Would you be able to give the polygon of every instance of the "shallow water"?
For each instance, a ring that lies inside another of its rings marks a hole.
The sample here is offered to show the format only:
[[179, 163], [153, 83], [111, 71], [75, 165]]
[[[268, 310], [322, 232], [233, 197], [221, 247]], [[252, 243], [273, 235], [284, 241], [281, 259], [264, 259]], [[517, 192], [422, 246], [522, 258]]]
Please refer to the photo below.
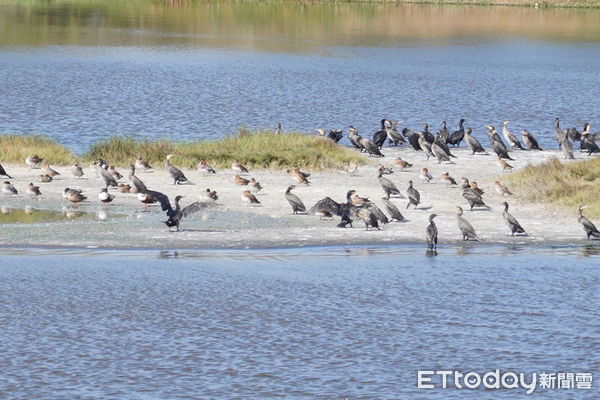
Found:
[[[0, 361], [3, 365], [0, 392], [6, 398], [345, 398], [424, 398], [449, 399], [482, 398], [509, 399], [526, 397], [522, 389], [495, 391], [444, 389], [425, 390], [416, 388], [417, 369], [455, 369], [462, 371], [569, 372], [596, 372], [600, 364], [599, 349], [598, 255], [587, 255], [584, 247], [541, 248], [489, 246], [472, 250], [467, 258], [458, 247], [444, 247], [436, 257], [425, 257], [422, 247], [398, 246], [392, 247], [315, 248], [304, 250], [169, 252], [92, 252], [5, 249], [0, 256]], [[598, 398], [598, 391], [537, 389], [531, 398]]]
[[4, 82], [0, 97], [0, 132], [45, 133], [80, 153], [101, 137], [112, 135], [189, 140], [216, 138], [236, 132], [241, 125], [254, 129], [273, 128], [279, 120], [285, 129], [314, 133], [314, 128], [347, 128], [351, 123], [369, 136], [383, 117], [403, 120], [402, 126], [418, 129], [427, 121], [435, 132], [444, 119], [452, 131], [463, 116], [477, 137], [483, 135], [485, 124], [501, 125], [501, 121], [509, 119], [514, 133], [526, 128], [540, 137], [542, 146], [553, 145], [553, 117], [562, 117], [564, 126], [581, 127], [588, 120], [596, 132], [600, 118], [595, 102], [600, 49], [599, 10], [540, 10], [516, 8], [452, 7], [359, 4], [233, 3], [194, 2], [179, 8], [144, 2], [60, 2], [56, 3], [0, 1], [0, 80]]

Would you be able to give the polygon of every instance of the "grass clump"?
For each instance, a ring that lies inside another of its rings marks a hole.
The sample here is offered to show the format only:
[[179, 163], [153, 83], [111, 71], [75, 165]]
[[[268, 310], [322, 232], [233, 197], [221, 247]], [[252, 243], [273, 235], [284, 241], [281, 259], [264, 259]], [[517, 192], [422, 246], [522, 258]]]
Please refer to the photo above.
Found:
[[168, 154], [173, 154], [172, 163], [180, 167], [195, 169], [200, 160], [206, 159], [210, 165], [216, 168], [229, 168], [233, 160], [237, 159], [249, 168], [269, 168], [274, 169], [297, 166], [314, 169], [338, 168], [352, 162], [364, 165], [365, 159], [354, 151], [339, 145], [326, 138], [298, 133], [289, 133], [277, 135], [272, 131], [252, 132], [242, 128], [237, 135], [213, 141], [201, 141], [190, 143], [174, 143], [168, 140], [154, 141], [136, 141], [130, 138], [113, 137], [92, 146], [84, 158], [91, 160], [101, 158], [118, 165], [127, 165], [140, 156], [150, 163], [160, 165]]
[[7, 134], [5, 135], [0, 135], [0, 161], [10, 163], [23, 164], [28, 156], [37, 155], [45, 160], [55, 165], [67, 165], [74, 162], [75, 157], [72, 151], [52, 139], [41, 136], [25, 136], [13, 134]]
[[555, 157], [547, 162], [534, 166], [528, 166], [506, 178], [505, 181], [523, 198], [528, 201], [559, 205], [577, 210], [578, 206], [585, 205], [589, 206], [584, 213], [591, 218], [600, 218], [600, 158], [564, 164]]

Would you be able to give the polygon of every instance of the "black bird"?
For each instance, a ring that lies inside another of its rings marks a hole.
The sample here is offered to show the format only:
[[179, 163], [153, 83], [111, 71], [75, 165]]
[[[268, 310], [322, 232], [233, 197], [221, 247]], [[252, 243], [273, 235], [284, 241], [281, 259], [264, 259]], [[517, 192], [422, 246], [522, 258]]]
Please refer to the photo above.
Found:
[[129, 178], [130, 182], [133, 184], [136, 193], [146, 193], [148, 190], [146, 186], [135, 174], [135, 166], [132, 164], [129, 165], [130, 169]]
[[554, 130], [555, 136], [557, 143], [559, 146], [560, 147], [564, 137], [566, 136], [564, 132], [560, 129], [559, 123], [559, 119], [557, 116], [555, 119], [554, 126]]
[[353, 218], [356, 218], [357, 207], [352, 202], [352, 196], [357, 192], [354, 190], [347, 191], [346, 199], [346, 203], [338, 203], [329, 197], [322, 199], [310, 208], [308, 212], [315, 215], [320, 214], [324, 211], [324, 212], [339, 216], [341, 217], [341, 221], [338, 225], [338, 227], [345, 227], [348, 225], [352, 226]]
[[600, 239], [600, 233], [594, 224], [582, 214], [583, 209], [587, 206], [582, 206], [580, 207], [579, 208], [579, 213], [578, 222], [582, 224], [586, 234], [588, 241], [592, 236], [599, 239]]
[[406, 144], [406, 142], [403, 137], [403, 136], [399, 134], [397, 130], [397, 126], [400, 122], [401, 121], [396, 121], [390, 124], [392, 125], [390, 126], [385, 125], [385, 129], [390, 147], [393, 143], [394, 146], [398, 146], [399, 142], [401, 144]]
[[586, 123], [581, 137], [581, 141], [580, 146], [582, 151], [587, 150], [589, 156], [590, 154], [600, 152], [600, 149], [596, 143], [593, 137], [589, 132], [590, 127], [588, 123]]
[[511, 160], [515, 160], [508, 155], [508, 151], [505, 145], [495, 130], [494, 126], [488, 126], [488, 137], [493, 150], [499, 157]]
[[463, 216], [463, 210], [461, 206], [457, 206], [457, 220], [458, 226], [461, 232], [463, 237], [463, 241], [467, 241], [470, 239], [478, 240], [477, 235], [473, 227], [470, 222], [466, 220]]
[[360, 146], [359, 139], [362, 137], [358, 134], [358, 130], [351, 125], [349, 128], [348, 135], [349, 140], [356, 150], [357, 149], [363, 151], [363, 148], [361, 144]]
[[370, 156], [373, 155], [381, 157], [385, 157], [384, 156], [380, 151], [379, 147], [376, 146], [372, 141], [367, 138], [363, 137], [360, 137], [358, 141], [359, 143], [365, 150]]
[[438, 236], [438, 231], [433, 219], [438, 216], [435, 214], [431, 214], [429, 218], [429, 224], [426, 229], [426, 237], [428, 248], [429, 249], [433, 249], [437, 248]]
[[179, 169], [175, 167], [170, 164], [170, 159], [172, 156], [172, 154], [170, 154], [166, 156], [165, 164], [165, 168], [174, 180], [174, 184], [189, 183], [191, 183], [185, 176], [183, 172]]
[[523, 141], [530, 151], [531, 150], [542, 150], [537, 140], [531, 133], [524, 129], [521, 133]]
[[414, 189], [412, 180], [409, 180], [409, 186], [407, 190], [407, 193], [409, 201], [406, 207], [407, 210], [411, 204], [415, 206], [415, 210], [420, 202], [420, 193], [415, 189]]
[[460, 142], [462, 141], [465, 135], [465, 131], [463, 125], [465, 121], [465, 119], [460, 119], [459, 124], [459, 128], [458, 130], [453, 132], [449, 137], [447, 143], [456, 147], [456, 146], [460, 146]]
[[463, 190], [462, 195], [468, 202], [470, 206], [470, 210], [472, 211], [474, 207], [483, 207], [489, 210], [491, 208], [485, 204], [483, 200], [481, 195], [469, 187], [465, 187]]
[[429, 125], [426, 123], [423, 124], [424, 127], [423, 136], [426, 141], [430, 143], [433, 143], [435, 140], [435, 138], [432, 133], [428, 131]]
[[407, 139], [410, 144], [413, 148], [414, 150], [418, 151], [422, 151], [421, 147], [418, 142], [419, 136], [416, 132], [407, 128], [402, 129], [402, 133]]
[[507, 127], [510, 121], [504, 121], [503, 124], [503, 134], [508, 143], [511, 147], [511, 149], [518, 148], [522, 150], [524, 150], [524, 149], [518, 139]]
[[306, 208], [305, 206], [299, 197], [292, 193], [291, 194], [291, 190], [295, 189], [297, 187], [294, 185], [290, 185], [287, 189], [285, 193], [285, 197], [291, 206], [293, 210], [293, 214], [297, 214], [299, 212], [304, 213], [306, 212]]
[[406, 220], [397, 207], [389, 200], [384, 196], [382, 199], [382, 201], [386, 209], [390, 215], [392, 222], [393, 220], [400, 221], [406, 221]]
[[332, 130], [330, 129], [327, 137], [337, 143], [342, 139], [343, 135], [342, 130]]
[[472, 155], [476, 153], [477, 152], [481, 152], [487, 154], [487, 153], [479, 141], [471, 135], [472, 131], [472, 129], [471, 128], [467, 128], [465, 136], [465, 140], [472, 151]]
[[369, 227], [374, 228], [380, 231], [378, 219], [374, 213], [367, 207], [360, 207], [357, 211], [357, 217], [362, 220], [365, 224], [366, 230], [369, 230]]
[[10, 179], [14, 179], [9, 175], [8, 175], [2, 165], [0, 163], [0, 175], [5, 176]]
[[581, 133], [575, 127], [571, 127], [566, 129], [566, 134], [568, 138], [572, 141], [580, 141], [581, 139]]
[[446, 145], [449, 137], [449, 131], [446, 126], [446, 121], [442, 121], [442, 126], [435, 139], [440, 142], [442, 142]]
[[151, 196], [160, 203], [163, 211], [165, 211], [168, 218], [164, 223], [168, 226], [170, 232], [172, 227], [176, 227], [176, 231], [179, 231], [179, 228], [181, 219], [193, 214], [210, 206], [208, 203], [197, 201], [183, 208], [180, 207], [179, 201], [184, 197], [179, 195], [175, 197], [175, 209], [173, 209], [167, 196], [159, 192], [149, 190], [145, 193]]
[[386, 130], [386, 125], [388, 124], [388, 120], [384, 119], [380, 120], [381, 125], [381, 129], [373, 134], [373, 143], [380, 149], [382, 148], [384, 144], [386, 139], [388, 136]]
[[509, 206], [507, 202], [502, 202], [504, 203], [500, 204], [504, 206], [503, 216], [507, 224], [511, 230], [511, 236], [514, 236], [515, 233], [526, 233], [525, 231], [519, 223], [508, 211]]

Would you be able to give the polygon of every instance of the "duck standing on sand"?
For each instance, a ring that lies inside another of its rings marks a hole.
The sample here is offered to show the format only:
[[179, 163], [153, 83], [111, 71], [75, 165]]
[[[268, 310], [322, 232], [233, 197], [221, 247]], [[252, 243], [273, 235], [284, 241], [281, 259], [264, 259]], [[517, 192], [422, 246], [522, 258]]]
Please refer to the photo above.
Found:
[[481, 196], [484, 194], [484, 191], [478, 187], [478, 185], [476, 181], [472, 181], [470, 185], [471, 189]]
[[135, 168], [141, 171], [148, 171], [152, 169], [152, 166], [147, 162], [140, 156], [139, 155], [135, 162]]
[[41, 191], [40, 191], [38, 186], [33, 185], [33, 184], [34, 183], [30, 182], [27, 187], [26, 192], [29, 196], [34, 197], [40, 196], [41, 195]]
[[197, 167], [197, 169], [201, 172], [205, 174], [214, 174], [217, 172], [208, 164], [206, 159], [204, 159], [200, 161]]
[[8, 181], [4, 181], [3, 184], [2, 189], [2, 193], [6, 195], [17, 195], [18, 193], [17, 189]]
[[419, 178], [426, 183], [429, 183], [433, 178], [431, 174], [429, 172], [427, 168], [423, 168], [420, 172], [419, 174]]
[[183, 172], [179, 169], [175, 167], [170, 164], [170, 160], [173, 156], [174, 155], [170, 154], [166, 156], [165, 164], [165, 168], [174, 181], [174, 184], [191, 183], [185, 176]]
[[450, 176], [448, 172], [444, 172], [440, 177], [441, 182], [445, 184], [447, 188], [448, 185], [457, 185], [457, 183], [454, 178]]
[[250, 183], [249, 181], [248, 185], [252, 193], [258, 193], [261, 189], [262, 191], [262, 187], [259, 182], [254, 179], [256, 178], [251, 178]]
[[246, 205], [261, 204], [259, 200], [249, 191], [251, 190], [246, 190], [242, 192], [241, 197], [242, 200]]
[[111, 203], [115, 196], [111, 194], [109, 194], [107, 189], [106, 188], [102, 188], [98, 196], [99, 200], [103, 203]]
[[2, 165], [0, 163], [0, 176], [5, 176], [9, 179], [14, 179], [9, 175], [8, 175]]
[[297, 168], [293, 170], [289, 169], [285, 171], [295, 180], [299, 183], [307, 185], [310, 185], [310, 183], [305, 175], [300, 171]]
[[129, 191], [132, 193], [144, 193], [148, 191], [147, 187], [146, 186], [135, 174], [136, 169], [134, 165], [130, 163], [129, 170], [129, 174], [128, 178], [131, 183], [132, 183], [133, 187], [131, 187]]
[[71, 167], [70, 172], [77, 178], [79, 178], [83, 176], [84, 174], [84, 172], [82, 168], [79, 164], [80, 163], [74, 163]]
[[38, 178], [38, 182], [43, 183], [49, 183], [53, 181], [53, 179], [51, 176], [47, 175], [39, 175]]
[[65, 188], [63, 192], [63, 197], [67, 199], [70, 203], [76, 204], [87, 199], [86, 196], [84, 196], [80, 190], [71, 189], [69, 188]]
[[413, 165], [404, 160], [400, 157], [398, 157], [394, 160], [394, 164], [398, 166], [399, 166], [401, 171], [405, 168], [412, 167]]
[[123, 193], [131, 193], [131, 185], [127, 184], [119, 183], [117, 188], [118, 192]]
[[244, 185], [244, 186], [248, 185], [250, 181], [247, 179], [240, 177], [240, 175], [236, 175], [234, 178], [233, 182], [238, 185]]
[[581, 223], [586, 233], [587, 239], [589, 240], [592, 236], [596, 238], [600, 239], [600, 233], [594, 224], [582, 214], [583, 209], [587, 207], [585, 206], [581, 206], [580, 205], [579, 210], [578, 222]]
[[293, 193], [291, 193], [291, 190], [295, 189], [297, 187], [294, 185], [290, 185], [287, 189], [285, 193], [285, 197], [288, 202], [292, 208], [293, 210], [293, 214], [302, 213], [306, 213], [306, 208], [305, 206], [299, 197]]
[[249, 173], [248, 169], [243, 165], [236, 159], [232, 162], [232, 164], [231, 166], [233, 171], [239, 174], [245, 173]]
[[495, 189], [500, 196], [504, 197], [508, 197], [512, 195], [512, 192], [504, 185], [500, 182], [499, 181], [495, 181]]
[[29, 156], [25, 159], [25, 163], [32, 168], [39, 168], [39, 165], [42, 163], [43, 159], [44, 158], [41, 158], [37, 155], [31, 155], [33, 156]]
[[54, 177], [58, 175], [60, 175], [60, 173], [50, 167], [50, 163], [46, 162], [43, 167], [41, 171], [43, 175], [48, 175], [46, 176]]
[[207, 188], [204, 193], [202, 193], [200, 197], [202, 201], [209, 203], [213, 203], [217, 201], [218, 199], [218, 195], [216, 191], [211, 191], [211, 189]]
[[112, 166], [109, 166], [108, 171], [117, 181], [123, 178], [123, 177], [116, 169], [114, 165], [110, 165]]
[[504, 171], [510, 171], [514, 168], [504, 160], [499, 156], [498, 156], [496, 161], [497, 165], [501, 167], [503, 170]]

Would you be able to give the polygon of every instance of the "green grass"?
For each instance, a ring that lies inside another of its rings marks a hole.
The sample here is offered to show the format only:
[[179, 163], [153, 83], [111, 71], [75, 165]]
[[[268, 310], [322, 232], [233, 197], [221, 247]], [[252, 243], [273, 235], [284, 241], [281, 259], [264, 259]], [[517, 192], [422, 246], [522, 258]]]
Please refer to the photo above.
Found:
[[195, 168], [200, 160], [206, 159], [210, 165], [216, 168], [229, 168], [233, 160], [237, 159], [249, 168], [269, 168], [274, 169], [297, 166], [313, 169], [339, 168], [351, 162], [362, 164], [366, 162], [364, 157], [352, 150], [338, 145], [327, 139], [313, 135], [297, 133], [289, 133], [277, 135], [270, 131], [260, 132], [250, 132], [243, 128], [237, 135], [214, 141], [201, 141], [190, 143], [174, 143], [169, 140], [153, 141], [135, 141], [131, 138], [115, 137], [96, 143], [83, 157], [89, 161], [102, 158], [113, 164], [124, 166], [129, 164], [140, 156], [152, 164], [162, 165], [166, 155], [171, 153], [175, 156], [170, 160], [173, 165], [186, 168]]
[[8, 163], [23, 164], [25, 159], [29, 156], [37, 154], [40, 157], [56, 165], [65, 165], [73, 163], [76, 158], [72, 151], [52, 139], [41, 136], [24, 136], [11, 134], [0, 135], [0, 161]]
[[562, 163], [556, 157], [544, 163], [536, 166], [529, 166], [503, 179], [519, 196], [527, 201], [558, 205], [576, 210], [581, 205], [589, 205], [584, 214], [592, 218], [600, 218], [600, 158], [596, 158], [567, 164]]

